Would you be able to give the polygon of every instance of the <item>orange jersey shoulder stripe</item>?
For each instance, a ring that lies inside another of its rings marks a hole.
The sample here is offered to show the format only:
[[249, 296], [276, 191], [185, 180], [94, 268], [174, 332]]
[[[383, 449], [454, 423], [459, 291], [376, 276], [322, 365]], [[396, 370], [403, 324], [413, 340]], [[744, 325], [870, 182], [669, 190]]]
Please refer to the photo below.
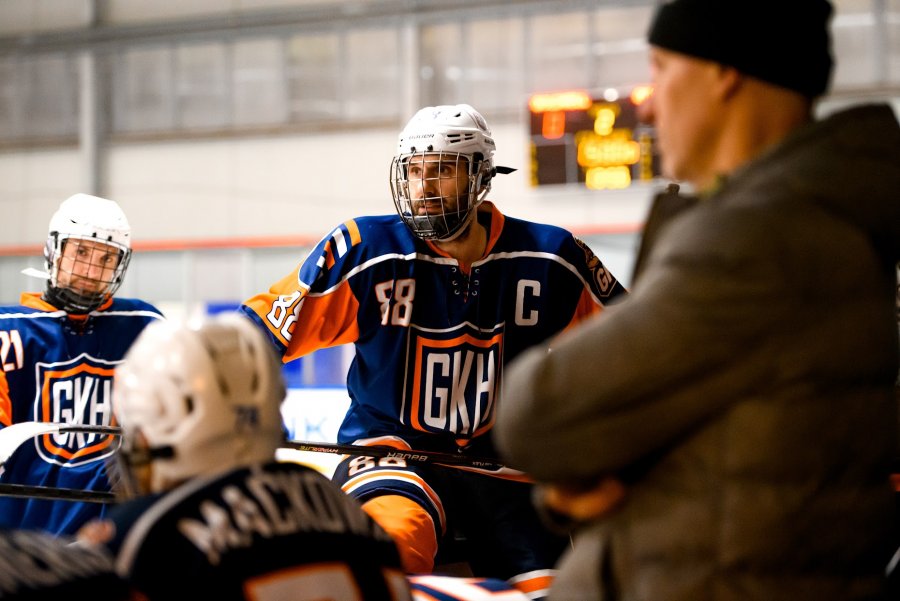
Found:
[[359, 337], [357, 318], [359, 303], [355, 297], [349, 284], [345, 281], [326, 295], [307, 296], [302, 302], [297, 321], [293, 327], [291, 340], [284, 358], [286, 362], [310, 353], [321, 348], [340, 345], [355, 342]]
[[0, 369], [0, 425], [4, 426], [8, 426], [12, 424], [12, 408], [9, 390], [9, 386], [4, 372]]
[[589, 289], [585, 288], [582, 292], [577, 306], [571, 321], [564, 329], [563, 332], [567, 331], [577, 326], [582, 322], [602, 312], [605, 308], [596, 302], [592, 294]]
[[270, 287], [270, 292], [257, 295], [245, 302], [246, 306], [255, 312], [262, 322], [284, 347], [283, 361], [287, 362], [322, 348], [354, 342], [358, 339], [359, 333], [356, 320], [359, 304], [346, 280], [326, 293], [310, 295], [307, 288], [298, 282], [295, 271]]

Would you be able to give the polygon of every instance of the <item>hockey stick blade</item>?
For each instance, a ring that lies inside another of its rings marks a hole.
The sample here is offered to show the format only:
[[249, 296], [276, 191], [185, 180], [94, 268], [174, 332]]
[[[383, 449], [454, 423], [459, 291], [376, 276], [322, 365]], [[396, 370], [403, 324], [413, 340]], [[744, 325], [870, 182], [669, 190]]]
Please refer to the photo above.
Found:
[[289, 440], [283, 443], [283, 447], [302, 451], [333, 454], [387, 458], [397, 458], [416, 463], [440, 464], [481, 469], [495, 471], [504, 469], [508, 470], [512, 469], [494, 460], [458, 454], [430, 451], [402, 450], [384, 446], [366, 446], [323, 442], [293, 441]]
[[[121, 429], [113, 426], [82, 425], [48, 422], [21, 422], [0, 429], [0, 468], [4, 465], [19, 446], [36, 437], [41, 435], [75, 432], [90, 433], [106, 435], [121, 435]], [[105, 503], [114, 502], [115, 496], [110, 492], [85, 490], [5, 483], [0, 483], [0, 495], [7, 496]]]
[[4, 465], [19, 446], [35, 437], [48, 434], [75, 432], [116, 435], [121, 435], [121, 429], [113, 426], [103, 426], [70, 424], [50, 422], [21, 422], [0, 429], [0, 468]]
[[25, 485], [0, 483], [0, 496], [6, 496], [36, 498], [55, 500], [62, 500], [101, 503], [111, 503], [115, 501], [115, 495], [110, 492], [48, 487], [42, 486]]

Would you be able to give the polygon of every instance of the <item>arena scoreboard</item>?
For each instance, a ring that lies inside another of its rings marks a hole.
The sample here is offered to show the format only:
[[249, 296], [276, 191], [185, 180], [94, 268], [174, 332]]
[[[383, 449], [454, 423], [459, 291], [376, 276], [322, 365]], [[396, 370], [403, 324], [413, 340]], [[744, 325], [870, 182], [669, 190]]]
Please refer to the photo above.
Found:
[[570, 91], [531, 95], [529, 99], [531, 154], [531, 182], [533, 186], [556, 184], [581, 184], [590, 189], [624, 189], [638, 181], [650, 181], [659, 176], [658, 157], [655, 146], [655, 135], [652, 127], [639, 121], [637, 108], [649, 96], [651, 89], [646, 86], [638, 86], [622, 97], [609, 91], [599, 98], [584, 91]]

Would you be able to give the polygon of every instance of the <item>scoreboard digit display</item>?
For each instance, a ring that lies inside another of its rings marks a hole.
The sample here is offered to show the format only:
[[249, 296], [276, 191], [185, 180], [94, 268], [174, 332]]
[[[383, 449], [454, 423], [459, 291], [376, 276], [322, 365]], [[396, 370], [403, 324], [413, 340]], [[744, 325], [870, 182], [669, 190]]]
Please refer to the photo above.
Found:
[[529, 100], [531, 147], [531, 180], [533, 186], [580, 183], [591, 189], [623, 189], [638, 181], [650, 181], [659, 176], [659, 170], [653, 128], [638, 121], [637, 108], [649, 95], [650, 87], [642, 86], [633, 89], [627, 98], [595, 98], [583, 90], [533, 95]]

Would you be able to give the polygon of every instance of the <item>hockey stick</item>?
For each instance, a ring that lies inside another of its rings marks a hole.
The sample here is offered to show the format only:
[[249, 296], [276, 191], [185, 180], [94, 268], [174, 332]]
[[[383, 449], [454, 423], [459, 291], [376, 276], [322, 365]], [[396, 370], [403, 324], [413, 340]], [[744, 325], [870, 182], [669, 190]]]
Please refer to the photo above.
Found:
[[0, 429], [0, 468], [4, 465], [19, 446], [37, 436], [72, 432], [81, 433], [92, 433], [108, 435], [121, 435], [121, 429], [113, 426], [80, 425], [49, 422], [21, 422]]
[[[111, 426], [76, 425], [46, 422], [22, 422], [5, 427], [0, 432], [0, 468], [6, 463], [18, 447], [35, 437], [50, 434], [74, 432], [119, 435], [121, 432], [120, 428]], [[116, 497], [110, 492], [3, 483], [0, 483], [0, 495], [7, 496], [106, 503], [112, 502]]]
[[[419, 463], [439, 463], [458, 466], [466, 466], [489, 470], [512, 469], [496, 460], [472, 456], [434, 451], [403, 450], [382, 446], [368, 446], [323, 442], [298, 441], [288, 440], [283, 443], [284, 447], [302, 451], [346, 455], [396, 458]], [[47, 422], [23, 422], [6, 427], [0, 431], [0, 467], [4, 464], [18, 446], [36, 436], [51, 434], [71, 432], [93, 433], [109, 435], [121, 435], [121, 427], [111, 426], [76, 425]]]
[[46, 499], [103, 503], [110, 503], [115, 501], [115, 493], [104, 491], [95, 491], [65, 488], [58, 488], [41, 486], [0, 483], [0, 496], [6, 496], [36, 498]]
[[295, 441], [288, 440], [284, 442], [284, 447], [297, 450], [311, 452], [358, 456], [365, 456], [383, 458], [397, 458], [416, 463], [439, 464], [470, 467], [494, 471], [504, 469], [512, 469], [495, 460], [459, 454], [431, 451], [402, 450], [384, 446], [368, 446], [321, 442]]
[[[495, 460], [444, 452], [403, 450], [380, 446], [368, 446], [321, 442], [297, 441], [285, 440], [283, 447], [301, 451], [345, 455], [403, 459], [410, 462], [468, 467], [495, 471], [512, 469]], [[73, 432], [92, 433], [107, 435], [121, 435], [121, 428], [113, 426], [73, 425], [44, 422], [23, 422], [0, 429], [0, 466], [4, 465], [16, 448], [34, 437], [49, 434]], [[114, 493], [11, 484], [0, 484], [0, 495], [92, 502], [113, 502]]]

